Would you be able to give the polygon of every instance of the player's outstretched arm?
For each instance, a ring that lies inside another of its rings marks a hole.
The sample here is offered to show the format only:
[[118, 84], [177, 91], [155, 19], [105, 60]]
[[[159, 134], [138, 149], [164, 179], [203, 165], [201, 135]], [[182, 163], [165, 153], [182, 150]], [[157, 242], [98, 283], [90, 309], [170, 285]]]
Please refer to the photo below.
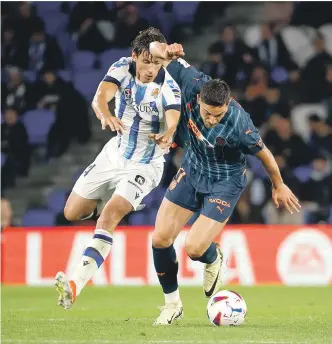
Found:
[[298, 212], [301, 207], [297, 198], [292, 192], [283, 182], [280, 172], [279, 168], [275, 159], [269, 149], [265, 146], [262, 150], [259, 151], [256, 155], [261, 161], [271, 180], [273, 187], [272, 192], [272, 196], [275, 206], [279, 209], [279, 205], [283, 205], [287, 210], [292, 215], [294, 210]]
[[184, 56], [185, 54], [183, 50], [183, 48], [181, 44], [173, 43], [175, 44], [168, 45], [165, 43], [156, 42], [152, 42], [151, 44], [150, 42], [150, 52], [152, 56], [156, 58], [161, 60], [162, 63], [165, 68], [169, 65], [170, 62]]
[[118, 86], [114, 83], [106, 82], [102, 81], [99, 85], [97, 89], [96, 93], [92, 102], [92, 106], [98, 119], [101, 121], [103, 131], [108, 125], [112, 131], [117, 131], [123, 134], [124, 126], [120, 119], [116, 117], [111, 114], [108, 107], [108, 103], [113, 99], [115, 95], [118, 90]]

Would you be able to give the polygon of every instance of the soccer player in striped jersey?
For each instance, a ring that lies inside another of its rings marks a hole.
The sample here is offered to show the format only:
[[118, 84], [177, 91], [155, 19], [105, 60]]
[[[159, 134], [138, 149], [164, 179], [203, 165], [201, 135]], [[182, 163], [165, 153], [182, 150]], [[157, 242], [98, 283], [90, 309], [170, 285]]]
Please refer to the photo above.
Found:
[[[69, 280], [63, 272], [58, 272], [56, 276], [56, 284], [59, 295], [58, 304], [66, 309], [70, 308], [76, 297], [107, 257], [110, 251], [113, 240], [112, 233], [123, 217], [133, 210], [142, 209], [141, 200], [159, 185], [163, 173], [164, 161], [164, 154], [168, 152], [180, 117], [181, 95], [179, 87], [169, 74], [162, 66], [149, 52], [149, 44], [154, 41], [167, 42], [158, 29], [149, 28], [138, 35], [133, 42], [133, 49], [131, 57], [121, 59], [112, 65], [97, 90], [92, 105], [98, 118], [101, 122], [103, 128], [109, 126], [112, 131], [117, 131], [117, 135], [108, 142], [92, 164], [85, 170], [76, 183], [65, 207], [64, 213], [67, 219], [72, 221], [81, 219], [92, 214], [99, 203], [106, 203], [97, 222], [95, 233], [91, 241], [88, 245], [73, 275]], [[115, 117], [109, 112], [108, 104], [115, 97]]]
[[230, 89], [224, 81], [218, 79], [213, 80], [208, 76], [198, 71], [181, 58], [184, 54], [182, 46], [178, 44], [168, 45], [157, 42], [150, 44], [150, 51], [154, 57], [159, 58], [170, 74], [180, 87], [182, 92], [182, 112], [175, 141], [186, 151], [184, 162], [169, 187], [158, 213], [152, 239], [154, 263], [158, 277], [164, 293], [165, 305], [154, 325], [167, 325], [182, 317], [183, 308], [179, 293], [177, 279], [178, 265], [173, 244], [180, 231], [195, 212], [201, 213], [191, 228], [186, 239], [185, 248], [188, 255], [192, 260], [204, 263], [204, 282], [203, 289], [206, 297], [210, 297], [217, 292], [221, 285], [221, 269], [223, 257], [219, 248], [213, 241], [226, 224], [246, 184], [246, 154], [254, 155], [260, 159], [270, 177], [272, 184], [272, 196], [276, 207], [285, 206], [289, 212], [299, 211], [300, 205], [297, 198], [283, 182], [276, 161], [262, 140], [248, 113], [230, 96]]

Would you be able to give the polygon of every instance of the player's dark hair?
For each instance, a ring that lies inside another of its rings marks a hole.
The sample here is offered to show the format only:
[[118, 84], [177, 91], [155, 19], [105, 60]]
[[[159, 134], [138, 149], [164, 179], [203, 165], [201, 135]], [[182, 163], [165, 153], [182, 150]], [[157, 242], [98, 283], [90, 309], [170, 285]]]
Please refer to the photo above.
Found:
[[208, 105], [215, 106], [222, 106], [228, 104], [228, 103], [230, 99], [230, 89], [226, 82], [222, 80], [218, 79], [212, 79], [214, 80], [210, 80], [203, 85], [200, 92], [200, 97], [202, 102]]
[[149, 28], [145, 30], [140, 32], [133, 41], [132, 44], [133, 50], [138, 57], [142, 52], [149, 51], [149, 44], [155, 41], [162, 43], [167, 43], [166, 39], [162, 33], [157, 29], [153, 27], [149, 27]]

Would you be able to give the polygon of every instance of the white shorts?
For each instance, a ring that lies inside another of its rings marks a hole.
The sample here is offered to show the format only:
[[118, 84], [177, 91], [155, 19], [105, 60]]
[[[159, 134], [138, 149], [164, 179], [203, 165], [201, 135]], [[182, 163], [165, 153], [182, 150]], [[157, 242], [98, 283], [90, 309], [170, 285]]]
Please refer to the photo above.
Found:
[[101, 200], [104, 204], [111, 198], [113, 194], [120, 195], [130, 202], [135, 210], [138, 208], [143, 198], [149, 194], [152, 190], [158, 186], [162, 177], [164, 165], [163, 159], [149, 164], [145, 164], [125, 159], [119, 154], [116, 144], [116, 137], [108, 142], [92, 164], [86, 168], [73, 187], [73, 191], [80, 196], [87, 199]]

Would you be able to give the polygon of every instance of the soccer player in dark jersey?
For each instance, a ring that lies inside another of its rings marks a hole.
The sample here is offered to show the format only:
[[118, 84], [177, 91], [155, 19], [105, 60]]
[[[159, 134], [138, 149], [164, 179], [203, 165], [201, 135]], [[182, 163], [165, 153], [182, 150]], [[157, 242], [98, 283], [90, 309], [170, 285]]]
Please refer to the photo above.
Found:
[[173, 244], [180, 231], [195, 212], [201, 212], [198, 218], [192, 226], [186, 238], [185, 249], [191, 259], [205, 264], [204, 273], [204, 295], [210, 298], [221, 286], [221, 269], [223, 257], [219, 247], [213, 241], [226, 224], [246, 184], [246, 154], [258, 156], [272, 181], [272, 197], [276, 207], [283, 206], [291, 213], [299, 211], [300, 205], [297, 198], [283, 182], [277, 163], [269, 150], [264, 144], [248, 113], [230, 96], [230, 89], [224, 81], [217, 79], [213, 80], [208, 76], [198, 71], [181, 58], [184, 54], [182, 46], [178, 44], [167, 45], [155, 42], [149, 45], [151, 54], [162, 61], [163, 65], [181, 88], [182, 96], [181, 116], [176, 135], [175, 142], [185, 149], [185, 159], [175, 178], [171, 183], [159, 210], [152, 239], [154, 264], [165, 298], [165, 305], [154, 325], [167, 325], [182, 317], [183, 310], [177, 283], [178, 264]]

